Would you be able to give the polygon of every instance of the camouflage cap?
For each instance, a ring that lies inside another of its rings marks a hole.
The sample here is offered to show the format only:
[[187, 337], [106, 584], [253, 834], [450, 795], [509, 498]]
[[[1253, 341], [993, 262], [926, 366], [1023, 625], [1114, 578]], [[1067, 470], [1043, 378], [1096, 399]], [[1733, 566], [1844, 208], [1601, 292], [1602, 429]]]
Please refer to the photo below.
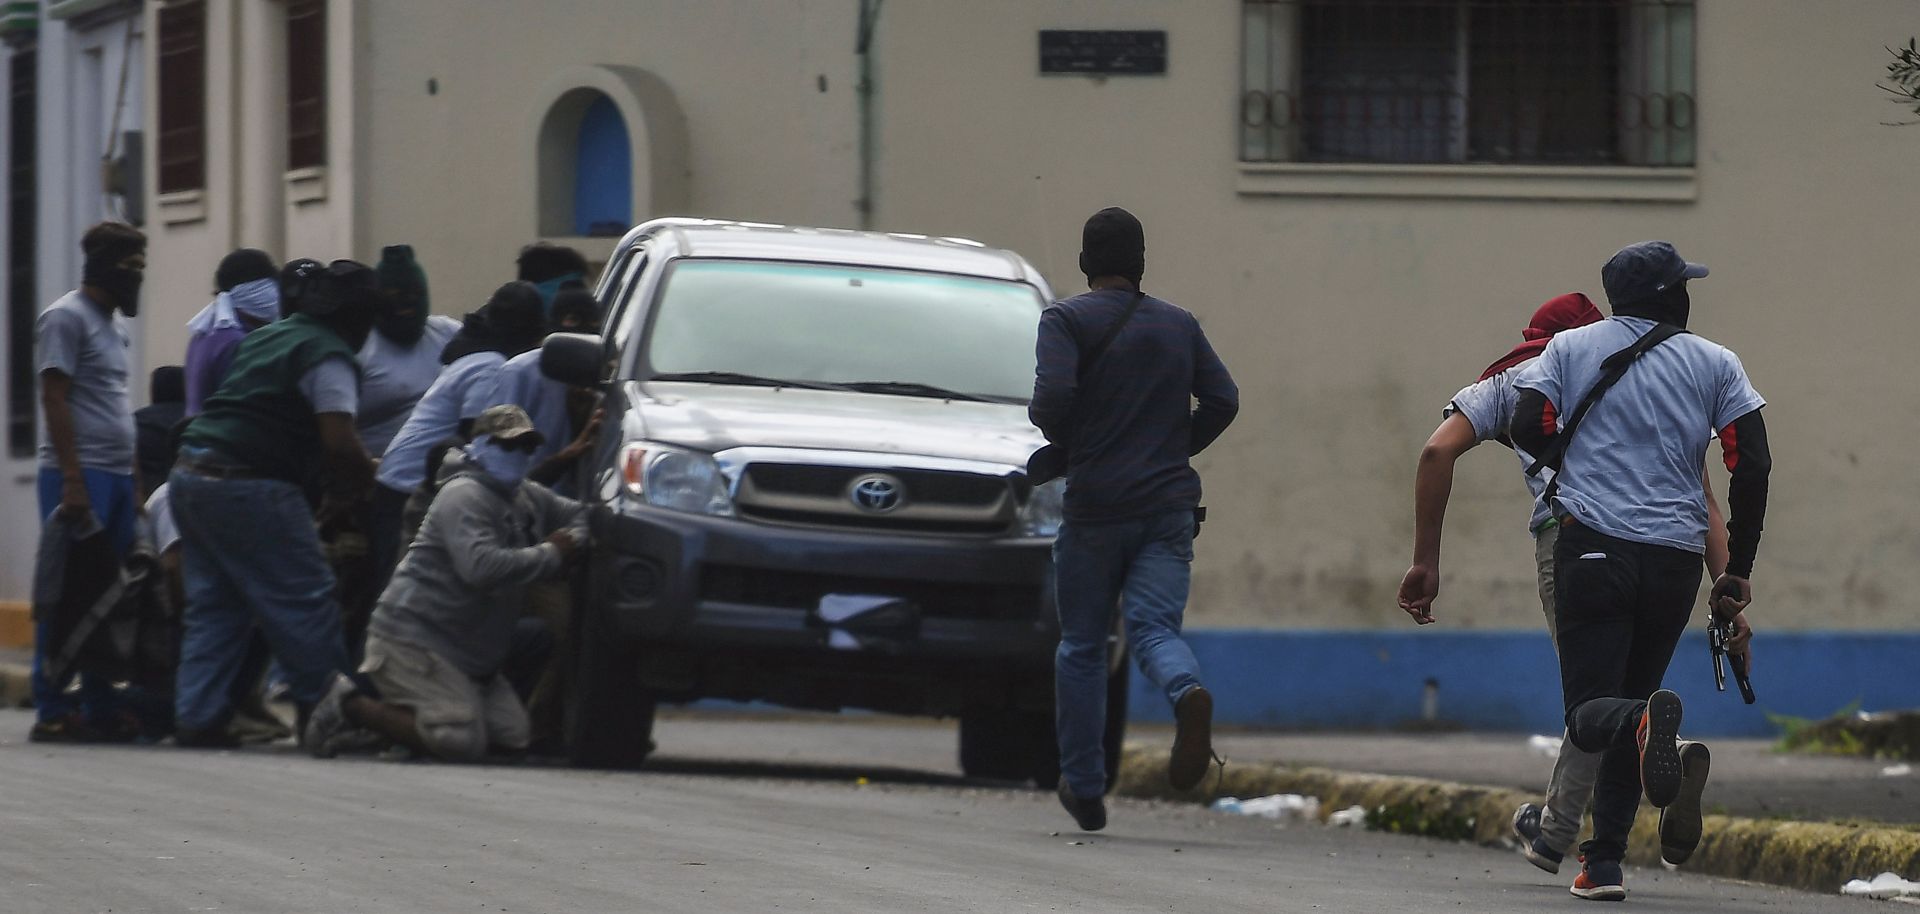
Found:
[[509, 404], [490, 406], [476, 420], [473, 430], [475, 437], [486, 434], [499, 441], [512, 441], [531, 436], [538, 442], [544, 441], [544, 437], [533, 424], [528, 414], [520, 406]]

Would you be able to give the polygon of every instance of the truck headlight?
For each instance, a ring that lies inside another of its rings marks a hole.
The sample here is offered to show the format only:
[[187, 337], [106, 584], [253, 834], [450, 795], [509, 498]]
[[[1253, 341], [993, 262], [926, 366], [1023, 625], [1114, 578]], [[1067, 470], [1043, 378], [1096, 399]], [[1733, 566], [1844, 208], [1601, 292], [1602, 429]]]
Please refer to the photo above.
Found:
[[1025, 535], [1037, 537], [1052, 537], [1057, 535], [1063, 522], [1064, 479], [1056, 479], [1033, 488], [1022, 508], [1020, 516], [1022, 531]]
[[621, 456], [622, 477], [627, 492], [652, 506], [685, 513], [731, 517], [733, 510], [726, 480], [714, 459], [709, 455], [676, 447], [649, 442], [633, 442], [624, 447]]

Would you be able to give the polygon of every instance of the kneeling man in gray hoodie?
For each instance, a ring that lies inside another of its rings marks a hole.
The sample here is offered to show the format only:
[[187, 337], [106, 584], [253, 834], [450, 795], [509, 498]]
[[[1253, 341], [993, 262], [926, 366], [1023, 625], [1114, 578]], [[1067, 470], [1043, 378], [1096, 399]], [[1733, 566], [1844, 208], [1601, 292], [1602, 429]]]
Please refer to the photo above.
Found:
[[525, 478], [541, 436], [523, 409], [509, 404], [486, 409], [475, 424], [473, 442], [448, 457], [440, 472], [442, 483], [419, 531], [380, 598], [371, 619], [361, 673], [380, 694], [369, 695], [344, 676], [336, 677], [315, 714], [307, 748], [318, 756], [332, 755], [339, 741], [332, 738], [350, 727], [363, 728], [422, 754], [453, 761], [476, 761], [492, 751], [524, 751], [531, 735], [526, 709], [503, 673], [531, 583], [559, 577], [586, 536], [583, 506]]

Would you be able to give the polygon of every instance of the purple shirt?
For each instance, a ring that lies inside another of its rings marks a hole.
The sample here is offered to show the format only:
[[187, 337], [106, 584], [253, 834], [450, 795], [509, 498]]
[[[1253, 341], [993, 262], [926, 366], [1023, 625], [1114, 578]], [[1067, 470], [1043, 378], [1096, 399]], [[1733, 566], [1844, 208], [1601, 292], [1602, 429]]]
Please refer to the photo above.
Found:
[[236, 351], [248, 331], [239, 327], [221, 327], [191, 338], [188, 344], [183, 369], [185, 377], [185, 416], [196, 416], [203, 410], [204, 402], [216, 392], [227, 374]]

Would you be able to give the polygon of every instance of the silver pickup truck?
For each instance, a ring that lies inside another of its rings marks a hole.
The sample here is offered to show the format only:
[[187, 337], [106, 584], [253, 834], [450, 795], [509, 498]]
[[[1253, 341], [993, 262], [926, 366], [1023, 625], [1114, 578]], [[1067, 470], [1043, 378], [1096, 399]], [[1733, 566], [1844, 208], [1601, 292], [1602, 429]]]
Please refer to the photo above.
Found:
[[[568, 737], [575, 762], [596, 767], [635, 767], [649, 754], [656, 704], [713, 698], [830, 710], [848, 708], [959, 718], [961, 768], [970, 776], [1052, 784], [1058, 779], [1051, 661], [1058, 637], [1049, 548], [1061, 522], [1061, 484], [1030, 485], [1022, 467], [1044, 440], [1026, 418], [1038, 315], [1051, 297], [1045, 282], [1023, 257], [966, 240], [671, 218], [641, 225], [621, 240], [596, 291], [609, 310], [602, 338], [556, 335], [545, 344], [542, 369], [557, 380], [601, 390], [608, 421], [576, 481], [592, 512], [593, 549], [577, 591]], [[1128, 677], [1117, 637], [1109, 671], [1109, 770], [1116, 772]]]

